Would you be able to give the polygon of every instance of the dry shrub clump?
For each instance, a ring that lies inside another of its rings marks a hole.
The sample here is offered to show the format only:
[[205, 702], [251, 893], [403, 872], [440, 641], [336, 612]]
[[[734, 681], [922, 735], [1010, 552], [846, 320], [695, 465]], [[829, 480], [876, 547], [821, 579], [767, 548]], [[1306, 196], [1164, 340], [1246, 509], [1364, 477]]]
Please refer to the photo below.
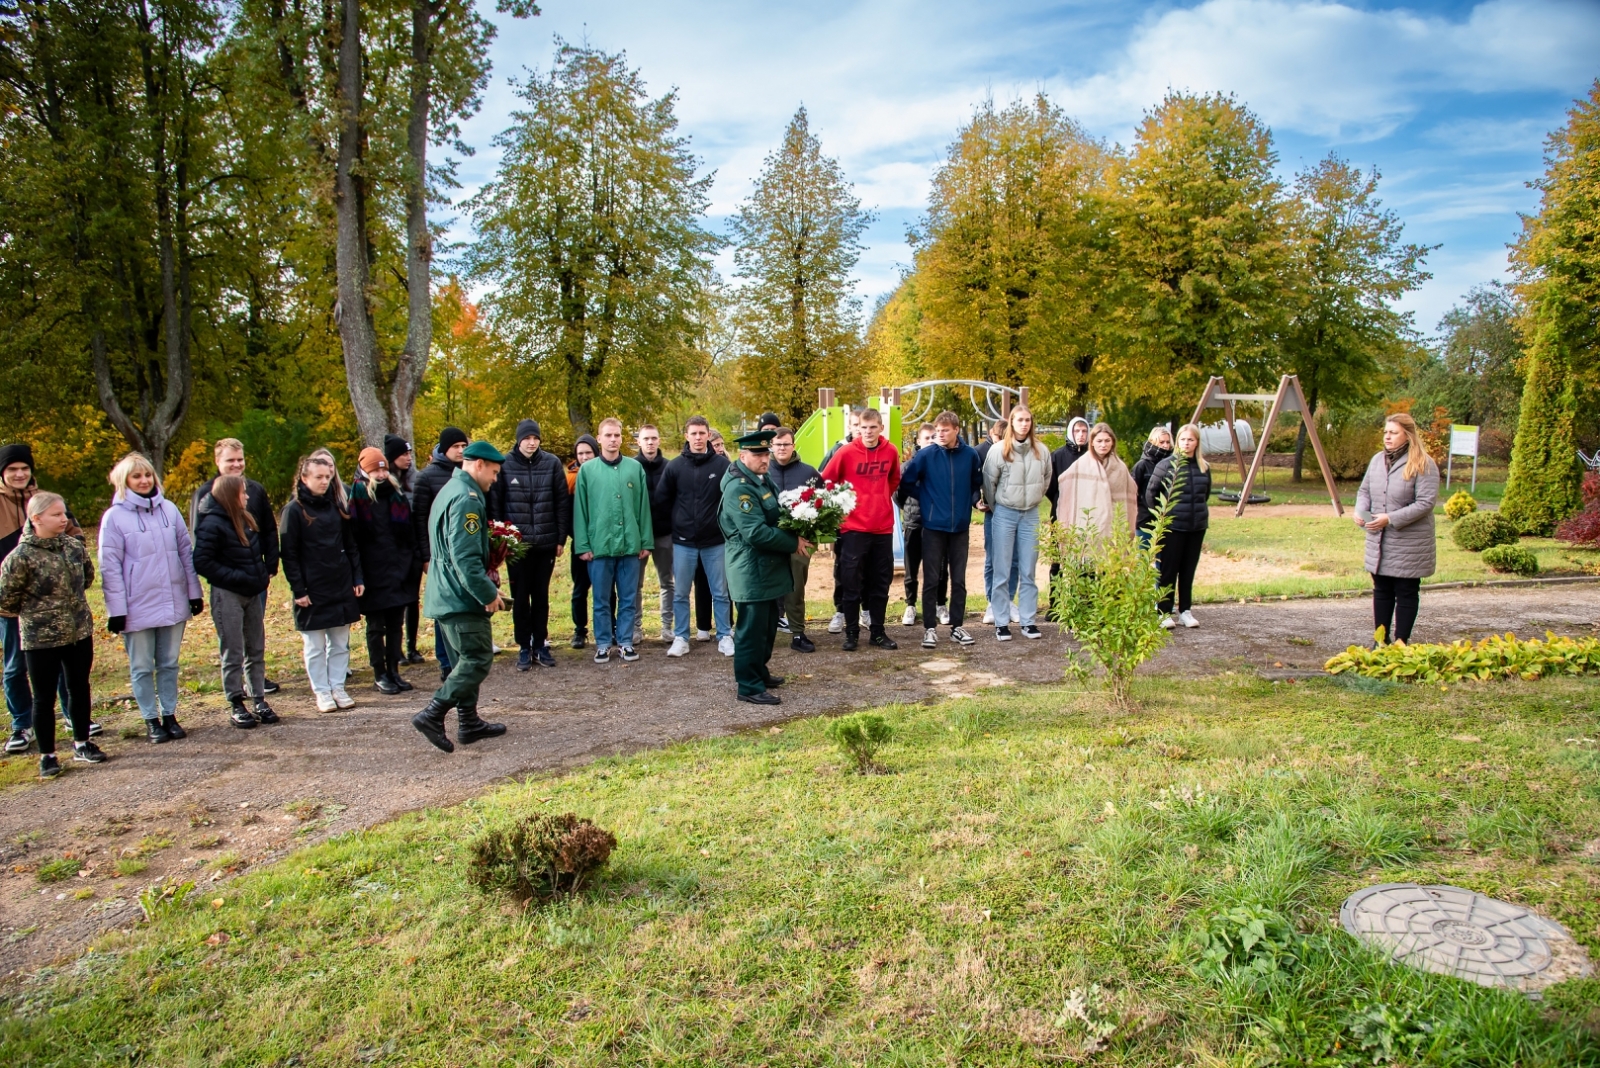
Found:
[[519, 819], [509, 825], [491, 828], [478, 835], [469, 845], [469, 882], [487, 892], [506, 892], [521, 903], [579, 892], [594, 874], [604, 868], [617, 844], [614, 834], [570, 812], [559, 815], [537, 814]]

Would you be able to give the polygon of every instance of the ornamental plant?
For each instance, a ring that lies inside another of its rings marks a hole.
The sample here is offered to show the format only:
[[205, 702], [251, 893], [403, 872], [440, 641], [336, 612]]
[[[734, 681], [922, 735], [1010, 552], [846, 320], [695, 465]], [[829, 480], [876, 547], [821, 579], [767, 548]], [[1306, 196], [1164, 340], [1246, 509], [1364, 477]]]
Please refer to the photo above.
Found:
[[1499, 573], [1509, 573], [1521, 576], [1537, 575], [1540, 569], [1536, 555], [1530, 550], [1518, 545], [1498, 545], [1485, 550], [1482, 555], [1483, 562], [1492, 571]]
[[851, 483], [812, 479], [806, 485], [779, 493], [778, 499], [780, 507], [779, 527], [815, 544], [834, 540], [838, 537], [843, 519], [853, 511], [856, 505], [856, 495]]
[[1558, 525], [1555, 534], [1557, 538], [1575, 545], [1587, 547], [1600, 547], [1600, 472], [1591, 472], [1584, 477], [1582, 485], [1582, 507], [1580, 511]]
[[570, 812], [559, 815], [541, 813], [523, 818], [510, 824], [485, 830], [469, 843], [469, 881], [482, 890], [504, 892], [523, 903], [578, 892], [607, 862], [617, 843], [614, 834]]
[[893, 737], [893, 729], [880, 715], [873, 713], [861, 713], [839, 717], [829, 722], [825, 729], [826, 736], [854, 761], [857, 773], [868, 774], [884, 770], [876, 759], [878, 753]]
[[1452, 520], [1458, 520], [1477, 511], [1477, 502], [1467, 490], [1458, 490], [1447, 501], [1445, 507], [1445, 515]]
[[1500, 512], [1474, 512], [1457, 521], [1452, 532], [1452, 539], [1458, 547], [1470, 552], [1481, 552], [1494, 546], [1515, 544], [1520, 536], [1516, 526]]
[[[1391, 643], [1375, 648], [1352, 646], [1326, 661], [1325, 669], [1335, 675], [1347, 672], [1360, 676], [1401, 682], [1446, 683], [1464, 680], [1481, 681], [1515, 678], [1534, 680], [1549, 676], [1580, 676], [1600, 673], [1600, 640], [1592, 638], [1575, 639], [1547, 633], [1545, 639], [1520, 640], [1512, 634], [1489, 637], [1475, 643], [1463, 640], [1448, 645]], [[1381, 642], [1381, 627], [1376, 635]]]

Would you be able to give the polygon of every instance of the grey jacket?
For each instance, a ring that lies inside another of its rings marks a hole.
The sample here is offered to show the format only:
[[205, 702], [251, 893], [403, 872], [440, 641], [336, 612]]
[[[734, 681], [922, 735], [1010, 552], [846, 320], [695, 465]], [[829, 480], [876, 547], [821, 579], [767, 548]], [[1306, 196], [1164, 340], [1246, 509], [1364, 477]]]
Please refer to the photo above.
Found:
[[1004, 459], [1003, 446], [998, 443], [989, 450], [984, 460], [984, 500], [991, 509], [998, 505], [1020, 511], [1034, 511], [1046, 496], [1050, 487], [1053, 467], [1051, 454], [1031, 441], [1026, 446], [1014, 449], [1012, 460], [1008, 464]]
[[1413, 480], [1405, 477], [1406, 461], [1403, 457], [1390, 468], [1381, 450], [1371, 460], [1357, 495], [1357, 509], [1372, 515], [1388, 514], [1390, 526], [1379, 532], [1366, 532], [1365, 566], [1368, 573], [1396, 578], [1425, 578], [1436, 570], [1435, 522], [1433, 512], [1438, 499], [1439, 475], [1436, 464], [1429, 457], [1423, 472]]

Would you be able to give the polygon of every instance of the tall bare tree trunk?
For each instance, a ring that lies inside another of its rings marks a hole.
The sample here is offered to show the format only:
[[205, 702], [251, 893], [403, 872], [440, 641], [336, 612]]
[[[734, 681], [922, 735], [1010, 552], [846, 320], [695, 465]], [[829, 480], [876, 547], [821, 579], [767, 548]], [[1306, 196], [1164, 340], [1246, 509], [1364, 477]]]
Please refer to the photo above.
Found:
[[370, 284], [366, 214], [365, 133], [360, 0], [341, 0], [342, 28], [338, 65], [338, 92], [341, 108], [335, 187], [338, 320], [348, 387], [363, 443], [380, 448], [388, 428], [388, 416], [378, 391], [379, 364], [377, 336], [367, 298]]
[[412, 25], [411, 102], [407, 133], [408, 164], [406, 199], [407, 221], [406, 263], [408, 294], [408, 322], [406, 340], [396, 368], [390, 399], [390, 424], [392, 431], [410, 440], [412, 434], [414, 405], [428, 364], [432, 341], [431, 238], [427, 217], [427, 144], [431, 102], [430, 85], [435, 6], [427, 0], [413, 0]]

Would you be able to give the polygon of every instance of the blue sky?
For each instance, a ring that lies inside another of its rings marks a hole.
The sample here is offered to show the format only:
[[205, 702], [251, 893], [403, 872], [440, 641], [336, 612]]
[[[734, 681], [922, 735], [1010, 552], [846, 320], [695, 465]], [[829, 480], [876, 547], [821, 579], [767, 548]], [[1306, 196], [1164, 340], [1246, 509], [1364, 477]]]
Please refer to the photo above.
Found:
[[681, 128], [716, 179], [712, 210], [716, 229], [744, 196], [796, 107], [803, 102], [827, 153], [839, 159], [864, 204], [878, 213], [856, 274], [866, 307], [893, 286], [910, 257], [904, 234], [924, 210], [928, 179], [956, 133], [986, 96], [1002, 103], [1043, 90], [1094, 134], [1127, 145], [1142, 113], [1171, 89], [1232, 92], [1273, 128], [1285, 179], [1332, 151], [1382, 172], [1381, 195], [1405, 222], [1407, 240], [1442, 245], [1429, 259], [1435, 278], [1403, 303], [1426, 333], [1470, 286], [1506, 276], [1506, 245], [1520, 232], [1519, 212], [1535, 210], [1544, 139], [1600, 72], [1600, 3], [1595, 0], [1493, 0], [1396, 6], [1292, 0], [1209, 0], [1192, 4], [998, 0], [982, 4], [897, 0], [763, 4], [708, 0], [662, 3], [542, 0], [543, 16], [522, 23], [499, 15], [492, 87], [464, 134], [478, 149], [459, 173], [469, 193], [494, 173], [493, 139], [515, 103], [506, 78], [549, 65], [555, 35], [627, 55], [655, 95], [676, 87]]

